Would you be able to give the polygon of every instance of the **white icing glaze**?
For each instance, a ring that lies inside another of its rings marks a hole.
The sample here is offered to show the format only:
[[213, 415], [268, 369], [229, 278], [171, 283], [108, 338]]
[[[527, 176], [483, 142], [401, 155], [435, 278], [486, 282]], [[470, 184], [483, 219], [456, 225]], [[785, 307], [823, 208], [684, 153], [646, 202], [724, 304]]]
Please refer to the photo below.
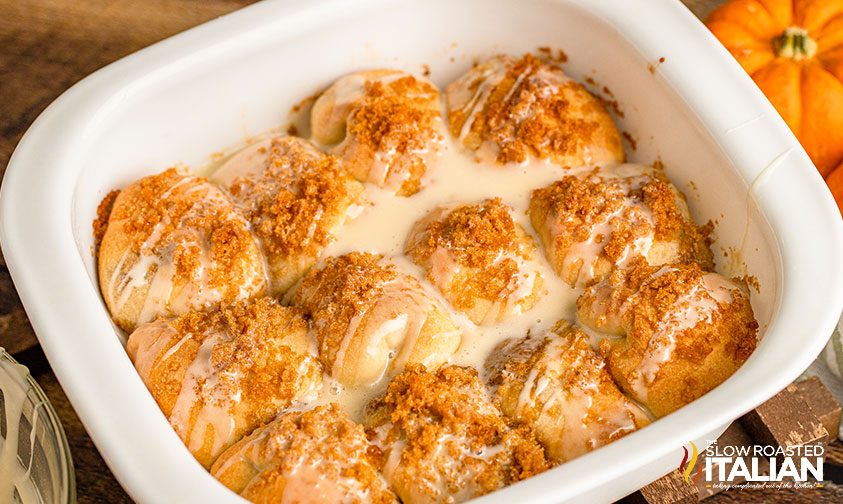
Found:
[[[213, 428], [213, 444], [210, 453], [217, 453], [231, 437], [236, 427], [235, 420], [228, 409], [239, 401], [238, 390], [222, 392], [216, 388], [219, 377], [212, 363], [212, 354], [214, 346], [218, 344], [224, 336], [222, 333], [214, 333], [205, 337], [194, 359], [186, 370], [180, 391], [170, 417], [170, 423], [191, 451], [198, 451], [205, 442], [206, 429]], [[191, 421], [193, 413], [196, 417]]]

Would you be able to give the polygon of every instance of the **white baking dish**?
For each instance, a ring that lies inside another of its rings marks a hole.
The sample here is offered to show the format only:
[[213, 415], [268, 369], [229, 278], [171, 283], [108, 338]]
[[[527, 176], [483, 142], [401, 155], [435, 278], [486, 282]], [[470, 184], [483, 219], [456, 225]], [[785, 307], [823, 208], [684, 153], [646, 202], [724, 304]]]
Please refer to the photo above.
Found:
[[731, 57], [678, 1], [656, 0], [410, 0], [321, 0], [312, 2], [263, 2], [151, 47], [94, 74], [63, 95], [37, 120], [15, 151], [2, 187], [2, 241], [7, 264], [41, 343], [65, 391], [111, 469], [133, 498], [142, 502], [232, 502], [240, 500], [210, 477], [183, 447], [133, 369], [98, 294], [92, 252], [91, 224], [97, 203], [107, 191], [178, 162], [201, 167], [208, 155], [282, 123], [291, 105], [345, 72], [363, 67], [392, 66], [420, 72], [423, 64], [430, 65], [433, 80], [442, 86], [467, 68], [475, 58], [498, 52], [519, 53], [545, 46], [564, 49], [571, 59], [565, 68], [576, 78], [590, 77], [611, 89], [626, 114], [618, 123], [638, 140], [633, 161], [663, 160], [669, 175], [687, 194], [698, 219], [718, 221], [716, 249], [723, 271], [740, 274], [742, 261], [762, 285], [752, 298], [764, 337], [754, 355], [734, 376], [711, 393], [649, 427], [551, 471], [488, 496], [488, 502], [607, 501], [621, 496], [678, 466], [683, 443], [714, 437], [731, 421], [792, 382], [820, 351], [843, 306], [843, 224], [821, 178], [781, 119]]

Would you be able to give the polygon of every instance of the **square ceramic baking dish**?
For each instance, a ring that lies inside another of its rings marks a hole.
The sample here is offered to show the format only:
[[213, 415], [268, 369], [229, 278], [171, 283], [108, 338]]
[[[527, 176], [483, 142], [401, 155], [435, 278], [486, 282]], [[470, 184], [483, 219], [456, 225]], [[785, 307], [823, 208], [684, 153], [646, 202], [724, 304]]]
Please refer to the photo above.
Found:
[[208, 475], [181, 444], [132, 367], [97, 290], [90, 225], [98, 202], [110, 190], [179, 162], [200, 168], [214, 151], [242, 144], [246, 138], [282, 124], [291, 106], [347, 71], [385, 65], [418, 72], [428, 64], [434, 81], [443, 86], [469, 67], [474, 59], [501, 52], [517, 54], [544, 46], [563, 49], [570, 59], [564, 68], [580, 81], [589, 78], [610, 90], [623, 112], [618, 125], [638, 141], [629, 158], [646, 164], [661, 159], [675, 184], [687, 194], [697, 220], [717, 222], [715, 249], [722, 272], [754, 275], [761, 285], [753, 300], [763, 339], [749, 361], [731, 378], [704, 397], [644, 429], [574, 461], [481, 499], [487, 502], [608, 501], [628, 493], [678, 466], [683, 443], [715, 438], [729, 422], [773, 395], [800, 374], [820, 351], [843, 306], [843, 222], [819, 175], [785, 124], [731, 57], [677, 0], [557, 0], [322, 0], [265, 2], [214, 21], [139, 52], [92, 75], [64, 94], [37, 120], [15, 151], [1, 188], [2, 240], [6, 261], [40, 341], [65, 391], [110, 468], [135, 500], [148, 503], [233, 502], [240, 500]]

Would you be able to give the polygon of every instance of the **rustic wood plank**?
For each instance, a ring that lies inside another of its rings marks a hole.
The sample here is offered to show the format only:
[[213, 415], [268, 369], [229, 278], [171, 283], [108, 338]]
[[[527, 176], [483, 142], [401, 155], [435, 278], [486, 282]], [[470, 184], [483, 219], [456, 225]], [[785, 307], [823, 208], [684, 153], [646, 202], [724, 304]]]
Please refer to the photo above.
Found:
[[835, 437], [838, 433], [841, 420], [841, 413], [843, 410], [830, 391], [817, 376], [813, 376], [795, 383], [800, 394], [811, 410], [817, 417], [828, 432], [831, 437]]
[[795, 384], [791, 384], [778, 394], [743, 417], [740, 422], [756, 443], [776, 446], [787, 447], [813, 443], [826, 444], [829, 438], [829, 434], [817, 416], [811, 410]]

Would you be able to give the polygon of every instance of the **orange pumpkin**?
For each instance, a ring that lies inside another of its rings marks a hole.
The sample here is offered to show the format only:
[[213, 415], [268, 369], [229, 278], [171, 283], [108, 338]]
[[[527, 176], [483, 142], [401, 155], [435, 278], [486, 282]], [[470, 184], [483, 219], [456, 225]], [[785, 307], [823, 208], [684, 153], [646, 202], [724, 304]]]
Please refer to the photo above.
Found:
[[731, 0], [711, 13], [707, 21], [708, 27], [735, 57], [750, 75], [779, 112], [800, 141], [823, 176], [828, 176], [843, 160], [843, 62], [843, 0]]
[[843, 164], [841, 164], [826, 177], [826, 182], [836, 201], [842, 216], [843, 216]]

